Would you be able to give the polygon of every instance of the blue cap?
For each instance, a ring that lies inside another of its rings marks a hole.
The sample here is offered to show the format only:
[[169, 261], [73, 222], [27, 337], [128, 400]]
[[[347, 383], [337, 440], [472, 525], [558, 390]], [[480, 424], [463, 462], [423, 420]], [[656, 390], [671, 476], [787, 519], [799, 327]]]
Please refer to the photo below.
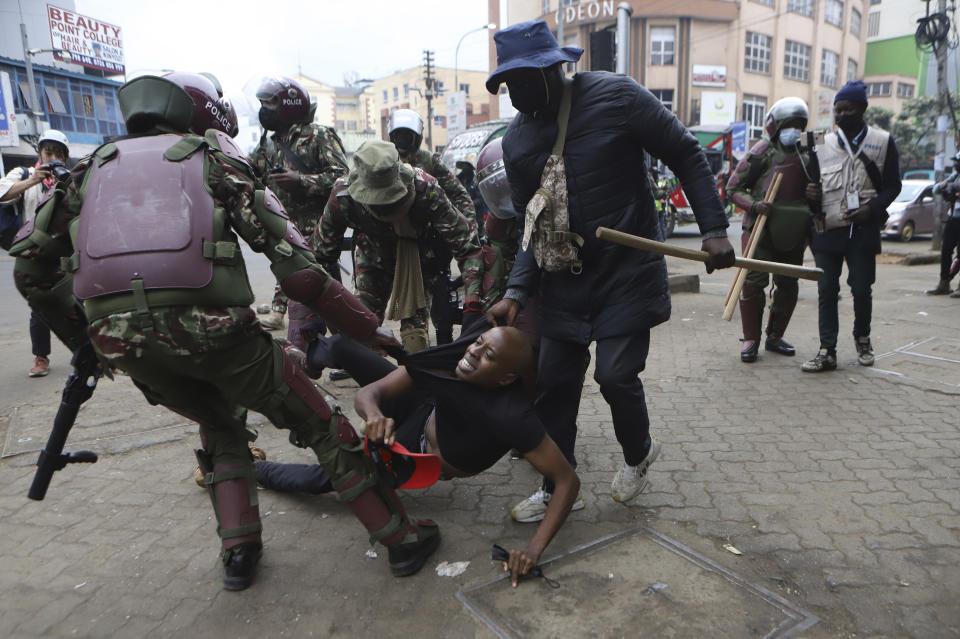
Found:
[[867, 86], [863, 81], [857, 80], [853, 80], [846, 83], [837, 93], [834, 100], [834, 104], [842, 100], [845, 100], [868, 105], [867, 94]]
[[577, 47], [561, 47], [543, 19], [518, 23], [498, 32], [493, 36], [496, 44], [498, 66], [486, 82], [486, 88], [492, 94], [496, 94], [503, 79], [503, 75], [511, 70], [525, 68], [547, 68], [559, 62], [577, 62], [580, 58], [584, 49]]

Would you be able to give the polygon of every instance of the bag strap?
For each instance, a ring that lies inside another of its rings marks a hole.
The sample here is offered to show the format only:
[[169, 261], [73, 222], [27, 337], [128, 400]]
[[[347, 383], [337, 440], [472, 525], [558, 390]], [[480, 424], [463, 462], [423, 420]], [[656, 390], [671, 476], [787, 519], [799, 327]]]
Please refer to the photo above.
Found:
[[563, 86], [563, 90], [558, 115], [558, 134], [552, 150], [552, 154], [558, 156], [562, 156], [566, 137], [572, 98], [572, 91], [573, 81], [564, 79]]
[[882, 178], [879, 169], [872, 159], [866, 156], [866, 154], [861, 153], [859, 157], [864, 165], [866, 171], [877, 193], [881, 192]]
[[295, 155], [291, 149], [277, 138], [275, 138], [274, 141], [284, 154], [286, 158], [290, 161], [301, 174], [310, 174], [311, 172], [303, 163], [301, 159]]

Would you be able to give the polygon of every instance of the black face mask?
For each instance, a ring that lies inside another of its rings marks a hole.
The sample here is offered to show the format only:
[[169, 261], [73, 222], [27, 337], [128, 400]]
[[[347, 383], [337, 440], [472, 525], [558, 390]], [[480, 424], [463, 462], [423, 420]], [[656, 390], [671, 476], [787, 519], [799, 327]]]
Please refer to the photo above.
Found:
[[857, 133], [863, 128], [864, 120], [862, 115], [850, 113], [845, 113], [835, 117], [837, 126], [846, 133]]
[[390, 134], [390, 138], [401, 156], [406, 156], [415, 151], [419, 144], [416, 134], [412, 131], [408, 129], [398, 129]]
[[548, 104], [548, 90], [546, 80], [542, 71], [538, 69], [522, 69], [512, 73], [506, 81], [512, 105], [521, 113], [530, 114], [543, 109]]
[[283, 126], [277, 115], [276, 110], [263, 107], [260, 108], [258, 116], [260, 124], [264, 129], [272, 131], [277, 131]]

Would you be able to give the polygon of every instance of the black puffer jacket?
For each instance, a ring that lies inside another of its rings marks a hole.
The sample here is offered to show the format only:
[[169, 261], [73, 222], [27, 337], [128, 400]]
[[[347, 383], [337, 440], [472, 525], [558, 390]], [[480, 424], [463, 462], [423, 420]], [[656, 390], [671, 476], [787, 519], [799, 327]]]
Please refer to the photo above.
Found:
[[[568, 132], [564, 152], [572, 230], [586, 239], [581, 252], [582, 274], [540, 272], [529, 249], [519, 254], [508, 285], [539, 296], [542, 334], [557, 339], [582, 343], [650, 328], [668, 319], [671, 311], [664, 257], [598, 240], [594, 234], [599, 225], [658, 240], [658, 218], [646, 176], [644, 151], [664, 161], [680, 179], [703, 233], [728, 226], [706, 159], [696, 139], [658, 99], [629, 77], [603, 72], [588, 72], [575, 75]], [[503, 144], [505, 165], [516, 210], [521, 213], [540, 184], [541, 173], [555, 141], [558, 128], [555, 116], [518, 114], [506, 132]]]

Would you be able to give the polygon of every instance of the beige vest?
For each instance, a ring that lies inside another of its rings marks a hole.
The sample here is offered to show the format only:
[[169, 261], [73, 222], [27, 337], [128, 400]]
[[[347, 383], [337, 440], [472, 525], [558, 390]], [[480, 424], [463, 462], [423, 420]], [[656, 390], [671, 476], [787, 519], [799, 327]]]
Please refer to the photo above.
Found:
[[837, 132], [832, 132], [826, 135], [824, 144], [820, 146], [818, 154], [821, 168], [821, 176], [823, 192], [822, 205], [826, 220], [826, 230], [847, 226], [851, 223], [843, 218], [848, 209], [847, 193], [857, 193], [861, 207], [878, 194], [867, 173], [862, 160], [857, 155], [863, 153], [874, 162], [882, 175], [890, 136], [888, 132], [869, 126], [856, 154], [852, 157], [848, 150], [840, 146]]

